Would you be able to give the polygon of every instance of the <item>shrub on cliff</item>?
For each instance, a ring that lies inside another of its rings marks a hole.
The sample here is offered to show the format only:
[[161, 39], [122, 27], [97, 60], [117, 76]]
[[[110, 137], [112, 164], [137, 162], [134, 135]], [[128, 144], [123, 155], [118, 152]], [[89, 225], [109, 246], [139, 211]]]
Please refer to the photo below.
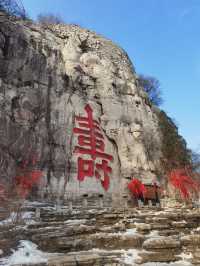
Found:
[[42, 24], [46, 25], [51, 24], [60, 24], [64, 23], [63, 19], [58, 15], [50, 14], [39, 14], [37, 18], [37, 21]]
[[163, 166], [166, 171], [171, 171], [172, 169], [188, 167], [189, 166], [191, 167], [192, 162], [191, 157], [191, 152], [187, 147], [186, 142], [182, 136], [178, 134], [178, 128], [172, 119], [163, 111], [162, 111], [158, 113], [159, 125], [162, 136], [162, 146], [163, 162]]
[[195, 194], [196, 198], [198, 196], [199, 186], [199, 182], [198, 182], [192, 177], [192, 173], [189, 169], [185, 168], [186, 169], [175, 169], [170, 172], [168, 177], [169, 181], [169, 182], [178, 193], [180, 198], [187, 200], [192, 199], [192, 196], [193, 198]]

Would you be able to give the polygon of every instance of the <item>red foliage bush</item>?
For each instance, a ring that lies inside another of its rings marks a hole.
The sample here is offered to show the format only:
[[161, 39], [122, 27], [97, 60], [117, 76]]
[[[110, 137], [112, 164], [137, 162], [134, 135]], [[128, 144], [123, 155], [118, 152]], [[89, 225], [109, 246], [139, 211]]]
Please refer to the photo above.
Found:
[[33, 168], [35, 165], [37, 160], [34, 156], [31, 161], [26, 160], [22, 162], [20, 167], [19, 167], [17, 176], [15, 178], [15, 183], [19, 196], [23, 198], [26, 198], [29, 194], [34, 185], [38, 184], [43, 174], [42, 171], [38, 170], [34, 170]]
[[33, 186], [38, 183], [42, 175], [42, 172], [38, 170], [35, 170], [31, 171], [26, 171], [26, 172], [21, 174], [21, 175], [15, 177], [16, 187], [17, 185], [17, 190], [19, 194], [22, 198], [26, 198], [30, 192]]
[[30, 193], [33, 187], [34, 186], [39, 183], [43, 174], [41, 170], [35, 170], [34, 168], [37, 162], [37, 161], [36, 157], [32, 157], [32, 159], [30, 160], [26, 160], [22, 161], [19, 167], [18, 167], [16, 176], [13, 178], [13, 182], [12, 184], [8, 183], [0, 183], [0, 201], [2, 202], [6, 202], [10, 200], [15, 197], [25, 199]]
[[135, 178], [131, 180], [128, 185], [128, 188], [131, 192], [136, 198], [144, 197], [146, 190], [144, 183], [143, 185], [141, 181]]
[[171, 183], [174, 188], [178, 190], [180, 194], [183, 199], [187, 199], [191, 198], [191, 194], [198, 191], [199, 187], [198, 183], [194, 180], [186, 169], [175, 169], [171, 171], [168, 178], [169, 178], [169, 182]]

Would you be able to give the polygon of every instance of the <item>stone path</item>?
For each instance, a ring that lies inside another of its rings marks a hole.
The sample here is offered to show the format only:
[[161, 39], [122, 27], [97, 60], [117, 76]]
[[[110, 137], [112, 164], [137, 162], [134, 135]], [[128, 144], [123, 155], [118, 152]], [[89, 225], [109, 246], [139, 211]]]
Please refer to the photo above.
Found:
[[[139, 209], [118, 209], [114, 210], [110, 208], [104, 209], [86, 209], [69, 211], [66, 207], [61, 208], [58, 213], [53, 207], [48, 206], [40, 207], [40, 219], [22, 228], [16, 228], [16, 238], [14, 242], [21, 240], [29, 240], [38, 245], [39, 249], [45, 252], [58, 254], [50, 256], [47, 263], [41, 265], [60, 266], [93, 265], [97, 266], [104, 265], [145, 265], [151, 262], [156, 266], [158, 262], [171, 263], [170, 265], [185, 265], [175, 263], [176, 261], [192, 263], [190, 265], [200, 265], [200, 213], [197, 209], [177, 208], [166, 209], [162, 210], [145, 208]], [[4, 252], [3, 247], [8, 239], [9, 228], [5, 229], [1, 226], [0, 231], [1, 236], [0, 247]], [[37, 206], [27, 206], [26, 211], [31, 212], [35, 212]]]

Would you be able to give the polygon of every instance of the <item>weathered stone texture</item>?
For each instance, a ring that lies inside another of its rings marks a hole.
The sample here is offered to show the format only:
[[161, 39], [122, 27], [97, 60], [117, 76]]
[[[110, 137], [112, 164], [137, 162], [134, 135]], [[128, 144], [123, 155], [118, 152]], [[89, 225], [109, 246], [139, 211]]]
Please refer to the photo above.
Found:
[[[96, 266], [109, 265], [129, 266], [136, 265], [155, 265], [163, 262], [163, 265], [191, 265], [199, 265], [200, 257], [200, 219], [199, 221], [200, 214], [197, 209], [186, 208], [168, 208], [158, 212], [156, 209], [149, 209], [149, 207], [138, 208], [120, 209], [107, 208], [95, 209], [88, 208], [83, 210], [75, 206], [72, 211], [65, 204], [59, 211], [51, 204], [32, 202], [34, 203], [27, 202], [23, 209], [26, 212], [32, 213], [27, 220], [22, 221], [17, 226], [11, 222], [4, 225], [0, 222], [0, 244], [3, 254], [0, 253], [0, 266], [2, 261], [2, 257], [12, 254], [12, 250], [19, 248], [20, 240], [28, 240], [32, 242], [37, 246], [37, 250], [43, 251], [43, 255], [47, 258], [47, 262], [43, 265], [69, 266], [76, 265], [96, 265]], [[166, 229], [161, 227], [156, 230], [152, 229], [157, 220], [164, 221], [166, 216], [170, 217], [166, 223], [171, 223], [168, 236], [166, 234]], [[189, 225], [187, 232], [183, 226], [174, 235], [174, 230], [177, 229], [175, 223], [184, 221]], [[148, 219], [150, 227], [149, 230], [141, 230], [144, 226]], [[35, 214], [37, 208], [40, 208], [40, 218], [38, 219]], [[194, 218], [198, 218], [197, 223], [190, 223]], [[36, 262], [35, 266], [41, 265]], [[33, 254], [37, 256], [36, 250]], [[141, 227], [137, 226], [141, 223]]]
[[160, 149], [160, 140], [157, 117], [153, 107], [149, 103], [146, 93], [138, 86], [137, 75], [126, 53], [112, 42], [92, 32], [74, 25], [52, 25], [47, 28], [40, 26], [29, 21], [22, 21], [6, 17], [4, 13], [0, 13], [0, 154], [2, 165], [0, 169], [0, 176], [5, 179], [14, 177], [21, 161], [27, 160], [31, 161], [33, 154], [37, 159], [37, 168], [42, 169], [46, 182], [48, 191], [61, 197], [66, 190], [69, 197], [76, 197], [86, 193], [105, 194], [100, 182], [95, 178], [85, 178], [84, 182], [79, 183], [77, 179], [77, 155], [73, 153], [77, 140], [77, 136], [73, 135], [76, 115], [85, 115], [84, 107], [88, 104], [93, 108], [95, 119], [100, 120], [105, 142], [105, 152], [115, 157], [111, 164], [112, 170], [109, 192], [115, 200], [125, 191], [127, 179], [134, 176], [141, 179], [145, 183], [151, 183], [156, 176], [155, 171], [159, 167]]

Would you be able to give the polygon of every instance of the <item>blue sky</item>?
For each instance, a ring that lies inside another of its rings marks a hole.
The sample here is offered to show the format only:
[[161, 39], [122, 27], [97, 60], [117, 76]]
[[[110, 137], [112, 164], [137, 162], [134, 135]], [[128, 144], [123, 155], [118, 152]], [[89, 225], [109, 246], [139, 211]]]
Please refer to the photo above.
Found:
[[154, 76], [160, 81], [163, 91], [164, 104], [161, 106], [178, 124], [180, 133], [187, 141], [189, 148], [196, 150], [200, 150], [200, 51], [200, 0], [98, 0], [22, 0], [27, 11], [30, 17], [35, 19], [39, 13], [52, 13], [60, 15], [67, 23], [75, 23], [100, 33], [106, 37], [111, 39], [126, 50], [136, 69], [137, 73]]

